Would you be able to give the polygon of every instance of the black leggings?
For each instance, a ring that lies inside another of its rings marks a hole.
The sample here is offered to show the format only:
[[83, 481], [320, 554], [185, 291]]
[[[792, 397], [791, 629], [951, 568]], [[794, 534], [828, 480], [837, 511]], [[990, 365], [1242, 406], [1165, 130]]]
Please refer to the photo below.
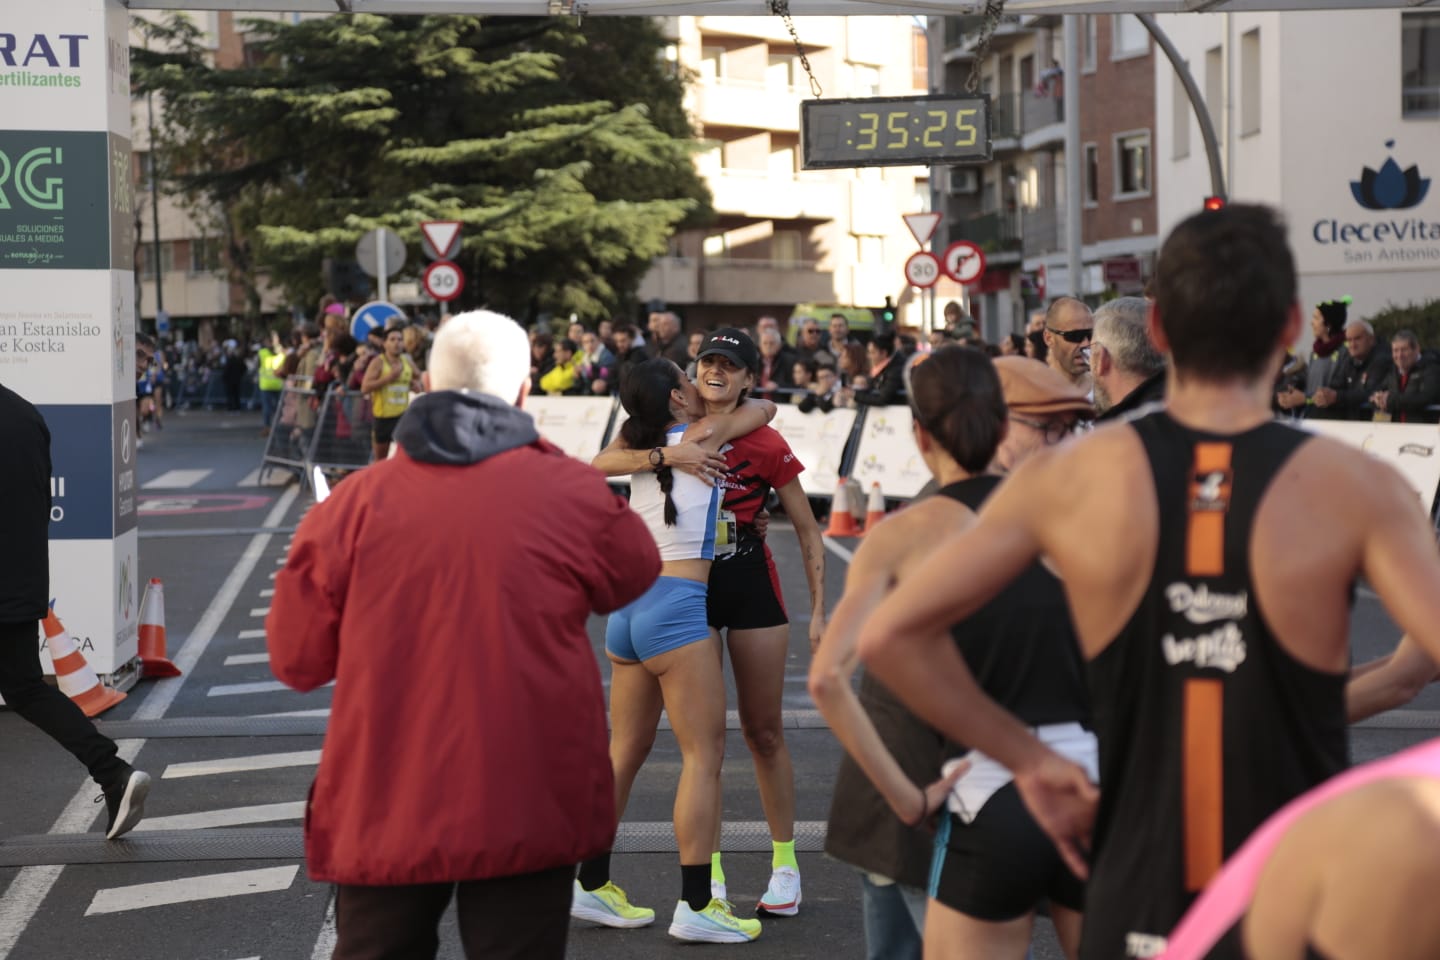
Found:
[[62, 693], [44, 682], [39, 655], [38, 622], [33, 620], [19, 623], [0, 623], [0, 697], [23, 718], [40, 729], [63, 746], [85, 765], [91, 776], [103, 787], [120, 779], [128, 766], [118, 757], [115, 743], [100, 733], [79, 707]]

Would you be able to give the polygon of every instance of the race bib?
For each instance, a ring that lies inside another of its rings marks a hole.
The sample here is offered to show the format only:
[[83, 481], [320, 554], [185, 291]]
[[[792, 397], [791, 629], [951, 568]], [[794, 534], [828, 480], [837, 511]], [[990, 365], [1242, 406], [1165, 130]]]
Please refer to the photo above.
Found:
[[738, 525], [733, 511], [728, 510], [721, 506], [717, 511], [716, 532], [714, 550], [714, 557], [719, 558], [735, 554], [738, 535]]

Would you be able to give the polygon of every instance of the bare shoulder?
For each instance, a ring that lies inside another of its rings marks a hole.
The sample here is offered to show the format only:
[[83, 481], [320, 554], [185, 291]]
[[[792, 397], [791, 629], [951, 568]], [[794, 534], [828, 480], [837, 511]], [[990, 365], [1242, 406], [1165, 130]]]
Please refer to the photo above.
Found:
[[855, 555], [852, 567], [873, 570], [884, 569], [896, 574], [934, 548], [948, 536], [961, 532], [974, 522], [974, 513], [966, 506], [948, 497], [930, 496], [890, 514], [866, 535]]
[[1105, 500], [1113, 500], [1137, 479], [1148, 479], [1148, 472], [1135, 469], [1145, 462], [1144, 448], [1136, 432], [1123, 423], [1103, 426], [1084, 436], [1073, 438], [1032, 455], [1016, 470], [1002, 487], [1016, 485], [1009, 492], [1010, 496], [1031, 495], [1033, 490], [1063, 487], [1072, 496], [1083, 496], [1092, 491]]

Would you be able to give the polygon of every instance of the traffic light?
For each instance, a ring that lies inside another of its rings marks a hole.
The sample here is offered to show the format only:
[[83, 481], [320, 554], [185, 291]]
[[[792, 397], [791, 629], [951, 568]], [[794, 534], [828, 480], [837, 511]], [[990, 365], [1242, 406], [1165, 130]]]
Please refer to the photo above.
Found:
[[887, 328], [894, 325], [896, 318], [896, 310], [891, 297], [886, 295], [884, 306], [880, 308], [877, 312], [879, 319], [879, 326]]
[[1223, 208], [1226, 204], [1226, 200], [1223, 196], [1214, 195], [1205, 197], [1203, 208], [1206, 211], [1217, 211]]

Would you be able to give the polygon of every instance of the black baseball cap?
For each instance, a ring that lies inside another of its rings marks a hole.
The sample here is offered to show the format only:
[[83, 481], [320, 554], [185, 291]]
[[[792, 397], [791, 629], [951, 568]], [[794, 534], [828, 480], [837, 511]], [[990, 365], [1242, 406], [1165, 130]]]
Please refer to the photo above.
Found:
[[701, 349], [697, 355], [697, 361], [708, 355], [717, 354], [724, 356], [742, 368], [755, 372], [759, 370], [760, 358], [758, 350], [749, 335], [743, 331], [735, 328], [720, 328], [708, 334]]

